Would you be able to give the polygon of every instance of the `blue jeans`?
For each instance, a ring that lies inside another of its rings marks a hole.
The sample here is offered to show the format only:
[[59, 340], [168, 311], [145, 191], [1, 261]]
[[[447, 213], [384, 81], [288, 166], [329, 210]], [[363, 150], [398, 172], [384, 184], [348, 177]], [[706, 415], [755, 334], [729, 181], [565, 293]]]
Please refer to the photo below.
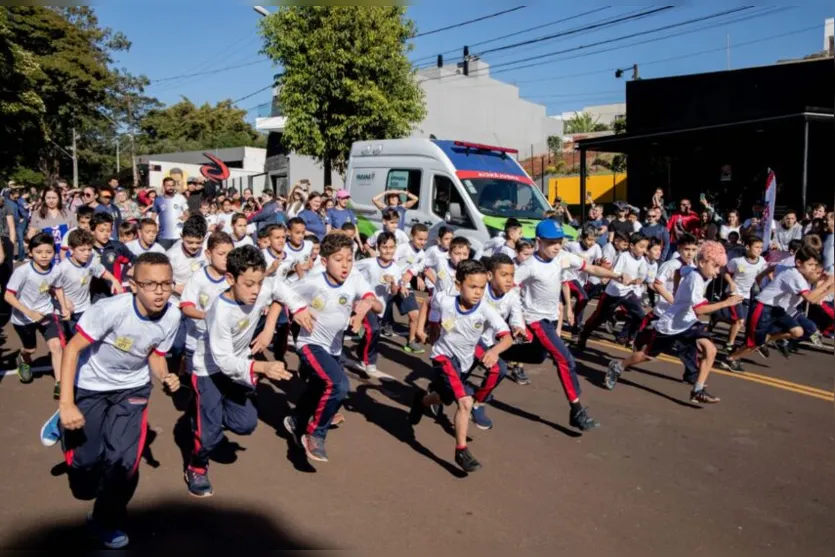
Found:
[[295, 410], [296, 428], [304, 428], [305, 433], [321, 439], [325, 438], [332, 419], [339, 409], [350, 388], [349, 381], [337, 356], [332, 355], [322, 347], [314, 345], [305, 345], [298, 350], [300, 361], [299, 374], [306, 383], [306, 387], [298, 401]]

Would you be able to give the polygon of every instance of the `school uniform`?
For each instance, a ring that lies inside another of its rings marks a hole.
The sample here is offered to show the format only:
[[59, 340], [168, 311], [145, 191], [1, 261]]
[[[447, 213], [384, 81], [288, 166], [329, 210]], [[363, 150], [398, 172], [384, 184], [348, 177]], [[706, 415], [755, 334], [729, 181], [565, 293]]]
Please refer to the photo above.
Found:
[[107, 269], [95, 258], [91, 257], [86, 264], [80, 265], [75, 262], [69, 256], [58, 266], [60, 275], [54, 286], [62, 288], [66, 299], [75, 307], [69, 321], [64, 321], [59, 329], [65, 343], [74, 334], [76, 326], [81, 317], [91, 306], [91, 287], [93, 279], [98, 278], [102, 279]]
[[390, 283], [384, 278], [392, 277], [397, 285], [406, 270], [394, 261], [384, 265], [379, 258], [368, 258], [355, 263], [354, 268], [365, 280], [373, 290], [374, 295], [382, 305], [383, 311], [378, 314], [371, 311], [367, 313], [363, 323], [364, 332], [357, 345], [357, 359], [365, 365], [376, 365], [378, 354], [377, 349], [380, 333], [380, 323], [386, 313], [393, 298]]
[[253, 305], [241, 304], [220, 292], [210, 304], [205, 318], [205, 332], [197, 337], [193, 356], [188, 369], [191, 374], [192, 387], [195, 393], [195, 404], [192, 420], [194, 444], [189, 467], [197, 473], [205, 474], [211, 453], [222, 441], [224, 427], [237, 434], [244, 435], [252, 433], [257, 425], [257, 411], [253, 401], [257, 376], [253, 370], [254, 362], [250, 346], [263, 311], [274, 301], [287, 305], [294, 313], [304, 309], [305, 303], [280, 281], [266, 281]]
[[[173, 268], [173, 279], [176, 284], [181, 284], [185, 286], [193, 275], [201, 269], [206, 263], [204, 251], [200, 250], [196, 254], [192, 255], [187, 254], [183, 248], [183, 242], [179, 239], [166, 253]], [[187, 331], [187, 322], [183, 320], [178, 331], [172, 350], [172, 355], [177, 356], [181, 355], [185, 347]], [[181, 301], [180, 296], [173, 292], [172, 293], [170, 302], [178, 308]]]
[[[431, 268], [436, 276], [436, 285], [434, 283], [433, 296], [438, 293], [454, 296], [458, 294], [458, 289], [456, 285], [456, 270], [448, 256], [439, 258]], [[432, 309], [431, 303], [428, 318], [429, 323], [439, 323], [439, 317]]]
[[[426, 249], [425, 252], [424, 267], [427, 268], [433, 269], [437, 267], [439, 261], [445, 258], [448, 258], [448, 250], [444, 250], [438, 245], [434, 245]], [[432, 282], [427, 280], [426, 283], [427, 291], [430, 297], [435, 286]]]
[[151, 392], [149, 354], [165, 355], [173, 344], [180, 318], [180, 311], [169, 303], [159, 315], [152, 318], [140, 314], [134, 294], [121, 294], [98, 302], [81, 317], [76, 329], [92, 345], [79, 356], [75, 393], [75, 404], [84, 416], [85, 424], [81, 430], [63, 430], [62, 441], [71, 490], [77, 498], [87, 500], [95, 498], [93, 516], [96, 522], [111, 528], [121, 527], [125, 518], [126, 508], [137, 487], [139, 461], [146, 441], [148, 400]]
[[[116, 240], [111, 239], [103, 246], [93, 246], [93, 258], [102, 264], [108, 272], [110, 272], [120, 284], [126, 285], [127, 281], [127, 273], [130, 268], [135, 262], [136, 256], [122, 243]], [[93, 277], [91, 288], [91, 294], [93, 302], [112, 296], [112, 288], [109, 282], [100, 278]]]
[[233, 241], [233, 248], [237, 248], [245, 246], [255, 246], [255, 242], [249, 234], [245, 234], [242, 238], [239, 239], [235, 237], [234, 232], [229, 234]]
[[11, 322], [20, 339], [23, 348], [27, 350], [34, 350], [37, 346], [37, 338], [36, 333], [40, 333], [47, 342], [55, 338], [59, 338], [59, 329], [58, 320], [54, 314], [55, 308], [51, 294], [51, 289], [56, 286], [60, 278], [59, 265], [52, 263], [46, 271], [41, 271], [35, 268], [34, 262], [30, 261], [15, 268], [5, 290], [15, 296], [23, 306], [44, 315], [43, 319], [34, 323], [29, 317], [16, 309], [12, 309]]
[[804, 329], [803, 338], [809, 338], [816, 330], [814, 324], [806, 318], [792, 314], [803, 301], [803, 295], [811, 291], [811, 286], [794, 266], [776, 274], [774, 278], [756, 297], [749, 313], [746, 335], [746, 347], [755, 348], [763, 345], [769, 335], [780, 334], [799, 326]]
[[[490, 284], [488, 282], [482, 302], [493, 308], [503, 320], [507, 324], [514, 328], [526, 329], [519, 290], [515, 287], [501, 296], [495, 294]], [[497, 369], [495, 374], [490, 370], [486, 373], [478, 390], [473, 391], [472, 387], [466, 382], [466, 388], [478, 403], [488, 402], [493, 392], [508, 373], [507, 363], [502, 356], [496, 365]], [[494, 346], [499, 332], [491, 328], [485, 330], [475, 349], [475, 359], [480, 360], [483, 355]], [[468, 371], [464, 376], [470, 376]], [[532, 336], [527, 339], [532, 341]]]
[[295, 423], [305, 431], [297, 431], [324, 440], [331, 421], [348, 392], [349, 382], [340, 361], [343, 345], [344, 332], [351, 316], [354, 303], [375, 296], [371, 286], [359, 273], [353, 273], [341, 284], [333, 283], [326, 273], [309, 276], [293, 285], [293, 290], [305, 301], [317, 323], [312, 332], [301, 330], [296, 343], [300, 361], [299, 373], [307, 385], [298, 401], [294, 413]]
[[[396, 245], [398, 246], [408, 244], [411, 240], [407, 234], [401, 229], [396, 229], [394, 233]], [[372, 249], [376, 249], [377, 241], [378, 237], [382, 234], [383, 230], [378, 230], [371, 236], [367, 239], [367, 243]]]
[[[602, 294], [605, 289], [606, 285], [599, 277], [593, 276], [589, 276], [587, 286], [587, 291], [590, 299], [597, 298]], [[601, 255], [600, 260], [613, 266], [615, 263], [619, 254], [615, 248], [613, 243], [609, 242], [601, 247]]]
[[[584, 311], [590, 299], [590, 295], [587, 290], [589, 279], [588, 273], [571, 270], [565, 270], [563, 274], [564, 283], [568, 284], [569, 289], [571, 294], [575, 299], [573, 311], [575, 321], [574, 330], [578, 331], [582, 330]], [[592, 265], [596, 261], [603, 258], [601, 247], [596, 243], [590, 248], [586, 248], [578, 242], [571, 242], [565, 246], [564, 251], [577, 255], [585, 261], [587, 265]], [[569, 300], [563, 300], [564, 303], [569, 303]]]
[[150, 246], [145, 246], [139, 238], [137, 238], [125, 244], [134, 256], [137, 257], [145, 253], [165, 253], [166, 251], [159, 243], [155, 243]]
[[728, 273], [732, 275], [733, 279], [737, 286], [737, 291], [729, 294], [737, 294], [743, 297], [743, 301], [735, 306], [723, 309], [715, 313], [717, 320], [731, 323], [747, 320], [751, 303], [750, 298], [757, 276], [769, 266], [765, 258], [759, 257], [753, 263], [743, 256], [729, 261], [726, 267]]
[[547, 260], [542, 258], [536, 253], [516, 269], [515, 280], [520, 289], [524, 319], [533, 338], [532, 344], [515, 345], [503, 354], [503, 359], [514, 362], [536, 364], [542, 363], [549, 354], [554, 361], [565, 393], [570, 402], [579, 398], [581, 391], [575, 368], [576, 364], [573, 357], [557, 333], [554, 323], [558, 320], [560, 309], [560, 286], [563, 281], [563, 273], [569, 270], [582, 271], [586, 268], [586, 262], [577, 255], [561, 251], [555, 259]]
[[[181, 296], [179, 308], [193, 307], [205, 313], [214, 301], [230, 287], [224, 274], [219, 279], [215, 279], [210, 276], [208, 266], [204, 266], [189, 279], [184, 288]], [[184, 315], [183, 318], [186, 323], [186, 329], [185, 350], [187, 355], [193, 355], [198, 341], [206, 336], [206, 324], [205, 319], [193, 319]]]
[[[580, 333], [580, 343], [585, 342], [594, 330], [599, 326], [621, 306], [626, 310], [628, 322], [624, 329], [620, 338], [624, 339], [631, 334], [629, 330], [636, 330], [645, 317], [641, 302], [642, 284], [626, 286], [615, 280], [610, 280], [601, 296], [595, 311]], [[613, 269], [615, 273], [626, 275], [631, 279], [641, 279], [647, 276], [647, 265], [644, 258], [635, 256], [628, 250], [619, 255]]]
[[308, 263], [312, 254], [313, 246], [312, 241], [304, 240], [302, 244], [299, 248], [295, 248], [290, 242], [286, 243], [284, 252], [285, 258], [283, 262], [280, 266], [281, 270], [280, 276], [286, 277], [288, 281], [293, 282], [298, 281], [299, 277], [295, 273], [294, 269], [296, 265], [304, 264]]
[[476, 358], [484, 353], [478, 351], [478, 346], [485, 334], [490, 331], [491, 341], [500, 339], [510, 334], [508, 325], [495, 308], [483, 300], [468, 310], [463, 309], [458, 295], [451, 296], [438, 291], [431, 302], [432, 308], [439, 318], [440, 325], [440, 335], [432, 350], [430, 357], [435, 374], [431, 389], [439, 395], [443, 404], [448, 405], [467, 396], [472, 396], [481, 403], [485, 400], [499, 382], [500, 368], [497, 364], [487, 371], [484, 383], [475, 393], [465, 383], [465, 377], [477, 362]]
[[680, 283], [673, 300], [651, 328], [643, 329], [636, 339], [635, 348], [654, 358], [664, 351], [678, 356], [685, 368], [684, 381], [695, 385], [699, 372], [697, 339], [710, 337], [709, 333], [694, 311], [698, 307], [709, 304], [705, 294], [708, 282], [698, 270], [686, 272]]
[[401, 276], [407, 272], [413, 277], [409, 284], [410, 288], [408, 295], [404, 296], [400, 292], [393, 296], [385, 308], [385, 313], [383, 317], [383, 323], [393, 325], [394, 321], [393, 314], [393, 308], [395, 304], [401, 316], [420, 309], [413, 290], [417, 288], [417, 277], [423, 274], [426, 267], [424, 250], [416, 248], [410, 243], [398, 245], [395, 252], [394, 260], [403, 271]]

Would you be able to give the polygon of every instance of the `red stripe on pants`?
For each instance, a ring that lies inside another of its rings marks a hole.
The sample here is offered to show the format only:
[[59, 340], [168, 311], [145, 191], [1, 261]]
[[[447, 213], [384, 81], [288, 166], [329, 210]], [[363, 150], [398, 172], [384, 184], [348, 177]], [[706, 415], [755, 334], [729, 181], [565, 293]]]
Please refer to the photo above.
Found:
[[602, 320], [600, 316], [604, 303], [608, 295], [604, 292], [601, 294], [594, 312], [589, 320], [588, 319], [581, 333], [582, 337], [589, 337], [600, 324]]
[[[200, 407], [200, 397], [198, 385], [198, 376], [192, 372], [191, 378], [191, 382], [195, 397], [195, 422], [196, 430], [194, 434], [193, 455], [196, 456], [199, 452], [202, 446], [201, 438], [202, 432], [202, 423]], [[205, 470], [193, 468], [196, 472], [205, 473]]]
[[148, 423], [148, 408], [147, 401], [142, 416], [140, 437], [137, 449], [136, 459], [131, 472], [131, 476], [136, 474], [144, 448], [147, 435]]
[[[473, 398], [480, 403], [485, 401], [485, 400], [495, 388], [498, 382], [499, 374], [499, 366], [498, 363], [486, 371], [487, 375], [483, 384], [475, 393]], [[475, 351], [475, 358], [480, 361], [486, 351], [484, 349], [481, 345], [477, 345]]]
[[316, 373], [325, 384], [325, 388], [321, 397], [318, 405], [312, 419], [308, 425], [306, 431], [308, 435], [312, 435], [316, 428], [318, 427], [321, 416], [333, 390], [333, 382], [316, 359], [308, 346], [303, 346], [302, 352], [309, 363]]
[[459, 400], [467, 396], [466, 391], [460, 377], [449, 358], [445, 356], [440, 356], [435, 359], [441, 364], [442, 370], [449, 380], [449, 382], [456, 400]]
[[[581, 288], [576, 285], [578, 284], [574, 281], [568, 281], [569, 290], [575, 295], [576, 302], [575, 303], [574, 310], [575, 316], [584, 310], [589, 300], [587, 293]], [[568, 302], [570, 303], [570, 299]]]
[[538, 340], [546, 349], [550, 353], [556, 364], [559, 377], [569, 401], [574, 401], [579, 398], [573, 384], [569, 366], [562, 354], [550, 340], [543, 330], [539, 322], [529, 324]]
[[363, 325], [365, 332], [364, 346], [363, 353], [363, 363], [368, 366], [369, 363], [369, 353], [370, 347], [372, 340], [372, 328], [366, 313], [366, 315], [363, 320]]
[[760, 302], [756, 302], [756, 304], [752, 311], [747, 323], [746, 347], [751, 348], [757, 348], [756, 335], [756, 329], [762, 313], [764, 304]]

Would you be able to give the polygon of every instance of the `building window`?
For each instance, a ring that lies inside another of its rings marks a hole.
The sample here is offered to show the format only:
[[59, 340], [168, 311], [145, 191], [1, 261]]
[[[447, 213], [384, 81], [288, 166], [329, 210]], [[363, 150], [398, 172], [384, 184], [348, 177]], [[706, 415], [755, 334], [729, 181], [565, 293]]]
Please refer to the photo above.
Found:
[[476, 229], [465, 203], [454, 183], [449, 177], [441, 175], [435, 175], [433, 178], [432, 210], [434, 214], [444, 220], [451, 225], [463, 228]]

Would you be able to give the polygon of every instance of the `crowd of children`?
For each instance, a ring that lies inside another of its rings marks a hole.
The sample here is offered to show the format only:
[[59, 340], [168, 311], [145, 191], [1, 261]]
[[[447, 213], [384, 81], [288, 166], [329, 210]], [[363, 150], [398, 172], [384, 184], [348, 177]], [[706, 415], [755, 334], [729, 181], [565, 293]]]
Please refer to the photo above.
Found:
[[[138, 483], [138, 459], [144, 445], [151, 377], [173, 392], [186, 382], [194, 394], [189, 412], [194, 444], [184, 471], [188, 492], [198, 498], [213, 495], [208, 459], [227, 430], [244, 436], [258, 425], [254, 391], [259, 379], [290, 380], [286, 357], [289, 335], [293, 338], [304, 390], [282, 424], [310, 460], [327, 462], [326, 438], [330, 427], [344, 420], [338, 411], [350, 388], [346, 365], [370, 377], [385, 377], [378, 369], [380, 336], [392, 334], [393, 307], [409, 320], [405, 351], [420, 355], [428, 342], [434, 376], [427, 391], [417, 391], [408, 418], [416, 426], [427, 411], [438, 417], [444, 405], [455, 405], [455, 462], [468, 473], [482, 467], [467, 446], [469, 421], [484, 431], [494, 427], [485, 407], [504, 377], [530, 384], [523, 366], [551, 359], [569, 406], [569, 425], [584, 432], [601, 426], [582, 403], [575, 358], [561, 334], [565, 323], [580, 355], [598, 327], [624, 321], [616, 340], [634, 348], [626, 359], [610, 361], [604, 383], [612, 390], [623, 372], [666, 351], [681, 359], [692, 403], [709, 404], [720, 400], [705, 389], [713, 363], [741, 372], [743, 357], [774, 342], [795, 343], [832, 330], [833, 271], [822, 263], [820, 240], [801, 242], [791, 259], [769, 266], [762, 257], [763, 242], [756, 238], [744, 238], [745, 253], [728, 255], [723, 245], [680, 234], [672, 258], [662, 261], [662, 242], [639, 233], [614, 232], [601, 249], [594, 226], [581, 231], [576, 241], [568, 242], [563, 227], [551, 218], [537, 223], [534, 239], [524, 239], [522, 223], [509, 218], [502, 236], [484, 245], [475, 258], [470, 241], [443, 225], [428, 250], [429, 229], [422, 223], [401, 231], [402, 212], [385, 207], [382, 230], [363, 242], [352, 219], [346, 218], [324, 236], [311, 235], [303, 217], [253, 230], [245, 217], [225, 209], [211, 224], [202, 214], [178, 220], [179, 238], [166, 249], [156, 241], [160, 226], [151, 218], [118, 229], [118, 240], [112, 239], [113, 218], [105, 212], [78, 216], [78, 227], [65, 237], [65, 260], [56, 265], [54, 237], [42, 232], [29, 242], [30, 261], [14, 270], [5, 297], [14, 310], [12, 321], [23, 346], [17, 368], [22, 382], [32, 381], [31, 363], [38, 333], [45, 339], [52, 359], [59, 409], [41, 429], [44, 445], [63, 443], [73, 494], [96, 499], [89, 526], [108, 548], [124, 547], [129, 539], [123, 531], [125, 511]], [[724, 356], [719, 356], [710, 331], [720, 321], [730, 325]], [[345, 332], [356, 336], [355, 359], [343, 353]], [[599, 296], [594, 314], [584, 323], [586, 304]], [[744, 328], [744, 344], [734, 344]], [[272, 346], [272, 360], [261, 355]]]

